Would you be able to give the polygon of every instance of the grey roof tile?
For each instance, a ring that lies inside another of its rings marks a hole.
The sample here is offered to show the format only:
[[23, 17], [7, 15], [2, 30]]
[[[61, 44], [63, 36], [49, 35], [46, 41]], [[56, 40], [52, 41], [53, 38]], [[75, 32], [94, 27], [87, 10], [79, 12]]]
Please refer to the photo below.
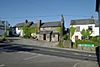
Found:
[[91, 24], [95, 24], [96, 21], [93, 19], [80, 19], [78, 20], [71, 20], [70, 26], [71, 25], [84, 25]]
[[36, 27], [37, 25], [37, 23], [34, 23], [30, 26], [32, 27]]
[[25, 23], [27, 22], [24, 22], [16, 24], [16, 27], [21, 27], [25, 25], [32, 25], [33, 23], [34, 22], [29, 22]]
[[36, 34], [41, 34], [41, 35], [45, 34], [49, 34], [53, 32], [51, 31], [41, 31], [38, 33]]
[[43, 23], [41, 27], [57, 27], [61, 26], [61, 21], [56, 21], [54, 22], [47, 22]]

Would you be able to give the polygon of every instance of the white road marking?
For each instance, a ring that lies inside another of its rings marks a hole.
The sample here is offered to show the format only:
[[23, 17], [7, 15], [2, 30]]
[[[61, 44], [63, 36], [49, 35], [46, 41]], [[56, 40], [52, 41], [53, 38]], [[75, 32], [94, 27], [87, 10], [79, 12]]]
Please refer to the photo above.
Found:
[[23, 59], [26, 60], [30, 60], [34, 58], [36, 58], [40, 56], [40, 54], [36, 54], [38, 55], [30, 57]]
[[77, 67], [79, 63], [80, 65], [80, 62], [79, 62], [77, 63], [75, 63], [73, 67]]
[[[23, 51], [18, 51], [20, 52], [16, 52], [20, 54], [25, 54], [36, 55], [36, 53], [25, 52]], [[38, 55], [39, 55], [39, 54], [38, 53]]]
[[78, 53], [73, 53], [76, 55], [81, 55]]
[[93, 55], [88, 55], [91, 56]]
[[6, 64], [1, 64], [0, 67], [4, 67], [5, 65]]

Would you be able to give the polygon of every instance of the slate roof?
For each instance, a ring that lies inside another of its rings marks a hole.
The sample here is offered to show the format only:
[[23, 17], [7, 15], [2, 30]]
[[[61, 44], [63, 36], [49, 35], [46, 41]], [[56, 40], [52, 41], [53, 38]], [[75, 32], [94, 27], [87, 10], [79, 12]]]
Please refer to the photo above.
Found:
[[100, 1], [98, 0], [96, 0], [96, 11], [98, 12], [99, 11], [99, 7]]
[[16, 24], [16, 27], [21, 27], [25, 25], [29, 25], [28, 26], [33, 24], [33, 22], [29, 22], [25, 23], [27, 22], [24, 22]]
[[61, 21], [56, 21], [54, 22], [46, 22], [41, 25], [41, 27], [60, 27], [61, 25]]
[[36, 27], [37, 25], [37, 23], [34, 23], [30, 26], [32, 27]]
[[36, 34], [41, 34], [41, 35], [45, 34], [49, 34], [53, 32], [51, 31], [41, 31], [38, 33]]
[[84, 25], [91, 24], [95, 24], [95, 20], [93, 19], [80, 19], [78, 20], [71, 20], [70, 26], [71, 25]]

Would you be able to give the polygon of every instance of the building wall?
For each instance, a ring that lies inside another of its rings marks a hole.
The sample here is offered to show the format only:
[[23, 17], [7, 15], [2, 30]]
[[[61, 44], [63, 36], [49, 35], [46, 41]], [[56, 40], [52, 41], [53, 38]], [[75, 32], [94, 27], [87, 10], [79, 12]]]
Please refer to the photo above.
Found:
[[39, 40], [43, 40], [43, 35], [39, 34], [37, 34], [37, 39]]
[[95, 27], [95, 36], [99, 36], [99, 27]]
[[52, 41], [59, 41], [59, 35], [57, 34], [52, 34], [51, 39], [52, 37]]
[[23, 35], [23, 30], [16, 27], [16, 34], [22, 37], [23, 37], [24, 33]]
[[49, 41], [50, 41], [50, 37], [51, 35], [50, 34], [46, 34], [46, 40]]
[[77, 33], [75, 29], [75, 32], [71, 39], [74, 43], [75, 41], [75, 36], [78, 36], [78, 40], [79, 38], [80, 40], [82, 35], [81, 32], [83, 29], [88, 29], [88, 26], [92, 26], [92, 31], [93, 31], [91, 35], [89, 36], [96, 36], [97, 35], [96, 31], [99, 29], [95, 28], [95, 24], [90, 24], [86, 25], [73, 25], [73, 27], [76, 27], [74, 28], [79, 27], [80, 27], [80, 31], [78, 32]]
[[[51, 34], [46, 34], [46, 40], [49, 41], [50, 41], [50, 37], [51, 39], [51, 41], [59, 41], [59, 38], [58, 40], [59, 36], [58, 34], [53, 34], [49, 35]], [[58, 27], [47, 27], [43, 28], [40, 28], [41, 31], [53, 31], [53, 33], [58, 33], [57, 28]]]

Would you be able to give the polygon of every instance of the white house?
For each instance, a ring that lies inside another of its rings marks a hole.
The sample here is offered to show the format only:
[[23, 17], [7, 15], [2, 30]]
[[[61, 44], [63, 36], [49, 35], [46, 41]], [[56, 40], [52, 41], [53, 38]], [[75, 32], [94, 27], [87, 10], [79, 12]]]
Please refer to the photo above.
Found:
[[15, 31], [16, 29], [16, 35], [19, 35], [21, 37], [25, 36], [24, 35], [22, 27], [25, 25], [31, 26], [33, 23], [34, 22], [28, 22], [27, 20], [24, 22], [16, 24], [15, 28], [16, 27]]
[[[73, 26], [75, 29], [75, 31], [72, 37], [70, 37], [73, 43], [74, 42], [76, 41], [74, 40], [80, 39], [80, 41], [83, 37], [81, 33], [81, 32], [84, 28], [85, 30], [88, 29], [93, 32], [92, 33], [90, 36], [98, 36], [99, 34], [99, 28], [97, 23], [96, 20], [92, 19], [79, 19], [77, 20], [71, 20], [70, 27]], [[70, 34], [71, 34], [71, 33], [70, 32]]]

